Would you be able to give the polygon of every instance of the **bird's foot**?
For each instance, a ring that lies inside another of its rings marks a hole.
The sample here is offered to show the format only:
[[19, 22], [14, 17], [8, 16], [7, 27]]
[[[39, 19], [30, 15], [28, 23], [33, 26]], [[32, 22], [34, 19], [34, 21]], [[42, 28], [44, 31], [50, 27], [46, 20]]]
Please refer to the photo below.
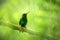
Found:
[[18, 30], [24, 32], [26, 28], [24, 27], [18, 26]]

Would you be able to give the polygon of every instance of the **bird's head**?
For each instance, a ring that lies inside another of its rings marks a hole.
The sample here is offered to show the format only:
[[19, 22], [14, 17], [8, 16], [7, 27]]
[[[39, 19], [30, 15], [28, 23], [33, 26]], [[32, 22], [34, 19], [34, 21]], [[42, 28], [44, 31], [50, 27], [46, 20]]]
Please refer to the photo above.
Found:
[[23, 13], [22, 17], [24, 18], [28, 16], [26, 15], [29, 13]]
[[26, 17], [28, 15], [24, 13], [22, 16], [22, 17]]

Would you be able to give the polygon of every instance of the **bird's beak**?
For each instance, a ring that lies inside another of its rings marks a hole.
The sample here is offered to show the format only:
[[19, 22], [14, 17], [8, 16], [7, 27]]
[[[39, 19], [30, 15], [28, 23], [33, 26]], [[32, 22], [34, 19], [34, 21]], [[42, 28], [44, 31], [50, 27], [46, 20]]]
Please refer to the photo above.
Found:
[[28, 14], [30, 12], [25, 13]]

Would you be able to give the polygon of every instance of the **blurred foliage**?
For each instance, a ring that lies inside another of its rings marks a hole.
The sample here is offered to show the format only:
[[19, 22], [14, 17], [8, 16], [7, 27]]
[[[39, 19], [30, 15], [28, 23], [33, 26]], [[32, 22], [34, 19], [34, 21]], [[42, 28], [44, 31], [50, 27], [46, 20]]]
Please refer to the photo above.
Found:
[[[60, 0], [0, 0], [0, 40], [60, 40]], [[18, 30], [16, 30], [16, 27], [12, 25], [10, 25], [12, 24], [17, 25], [18, 25], [20, 19], [22, 14], [24, 13], [28, 12], [29, 12], [27, 17], [28, 19], [27, 29], [30, 29], [26, 32], [23, 32], [23, 33]], [[7, 23], [12, 23], [10, 24]], [[28, 33], [29, 32], [31, 33]]]

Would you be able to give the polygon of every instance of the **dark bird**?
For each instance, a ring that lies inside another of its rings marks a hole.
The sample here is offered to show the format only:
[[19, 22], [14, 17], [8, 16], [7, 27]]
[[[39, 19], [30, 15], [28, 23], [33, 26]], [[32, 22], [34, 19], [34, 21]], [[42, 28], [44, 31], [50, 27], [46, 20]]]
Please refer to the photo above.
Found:
[[19, 24], [21, 27], [26, 28], [27, 22], [27, 13], [24, 13], [20, 19]]

